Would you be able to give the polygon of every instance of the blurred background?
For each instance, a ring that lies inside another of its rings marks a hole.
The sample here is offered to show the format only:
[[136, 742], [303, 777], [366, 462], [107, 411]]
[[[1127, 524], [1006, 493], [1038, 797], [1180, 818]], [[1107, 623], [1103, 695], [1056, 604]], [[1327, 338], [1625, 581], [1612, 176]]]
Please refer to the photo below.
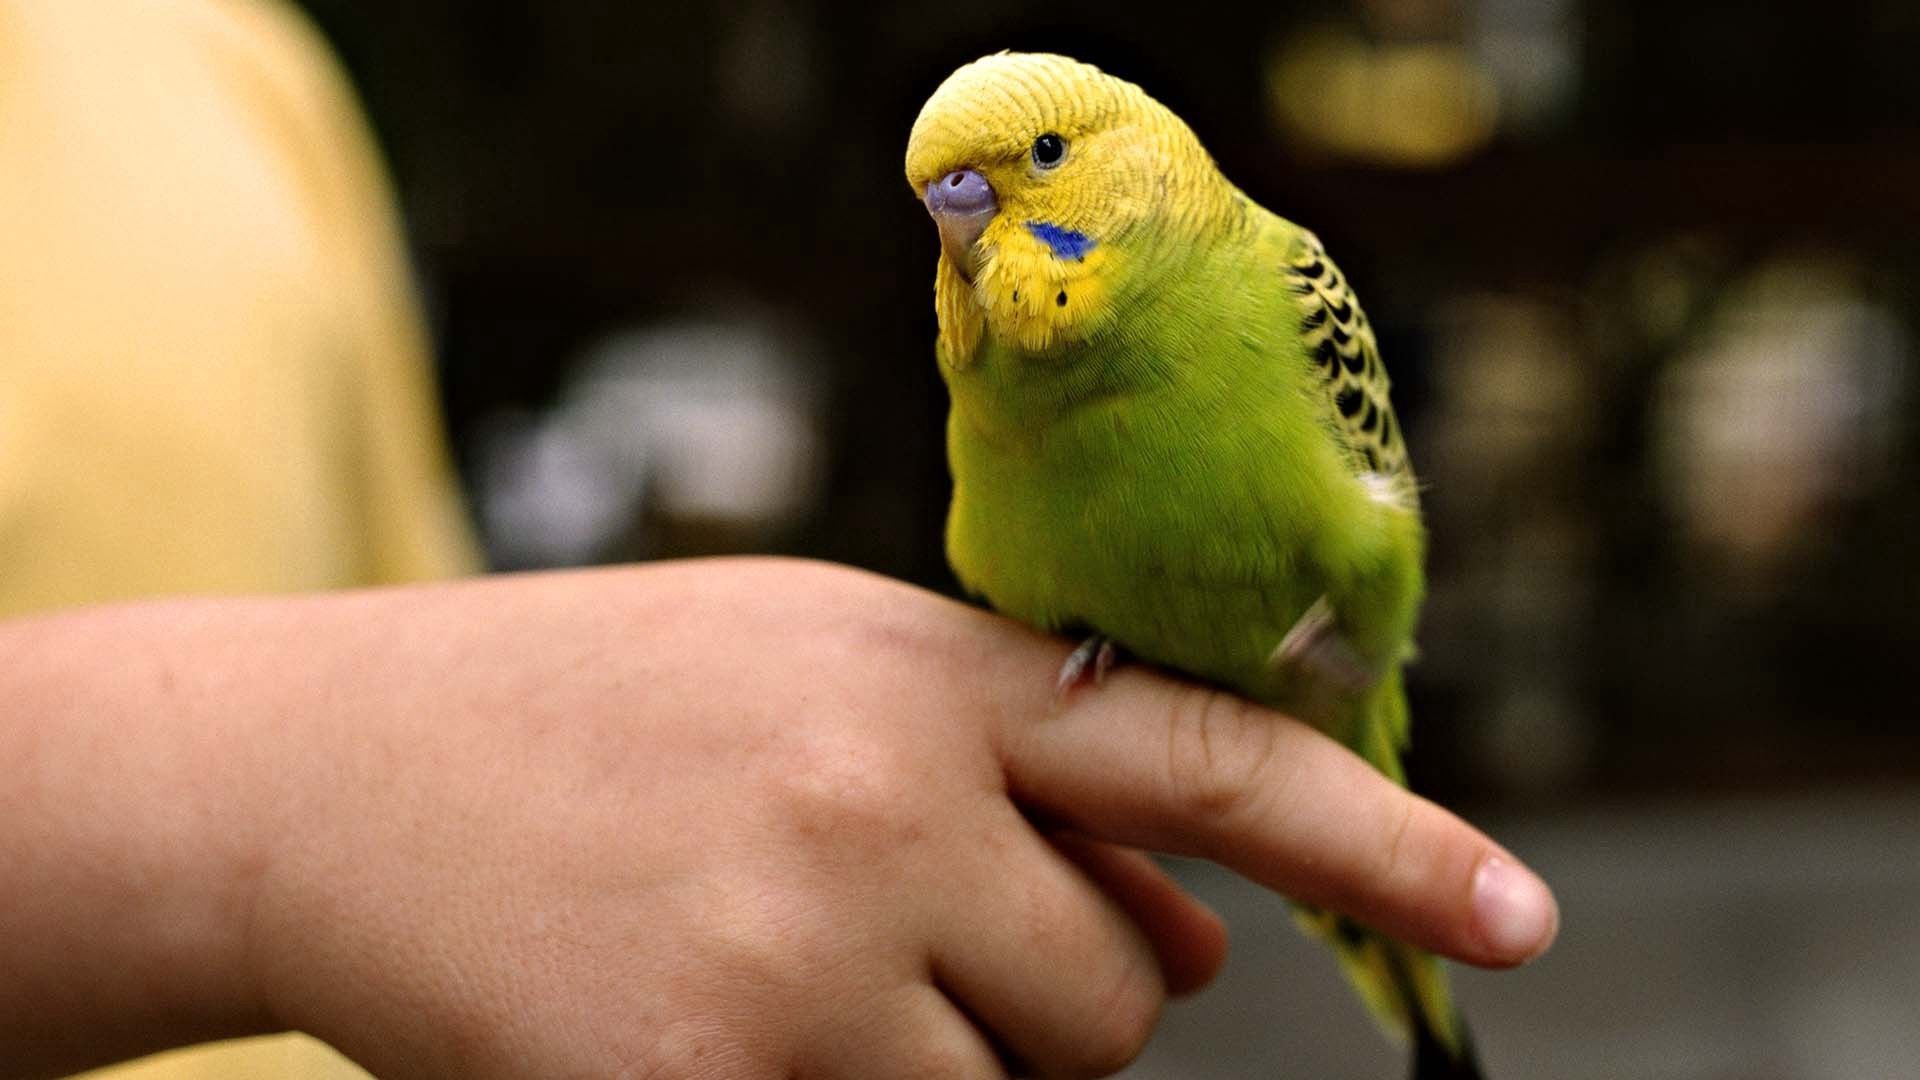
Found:
[[[1189, 121], [1229, 176], [1267, 207], [1315, 229], [1355, 283], [1378, 329], [1432, 520], [1431, 594], [1414, 674], [1414, 784], [1494, 831], [1556, 883], [1566, 912], [1560, 947], [1519, 974], [1467, 976], [1462, 992], [1489, 1065], [1503, 1077], [1819, 1078], [1920, 1076], [1920, 738], [1912, 667], [1920, 649], [1920, 572], [1914, 561], [1920, 263], [1920, 7], [1902, 0], [1831, 0], [1816, 7], [1638, 0], [1396, 0], [1250, 5], [1085, 2], [856, 5], [804, 0], [655, 4], [305, 0], [360, 90], [396, 180], [430, 317], [456, 459], [492, 565], [506, 569], [741, 551], [814, 554], [953, 591], [942, 556], [944, 395], [932, 361], [934, 233], [901, 173], [905, 136], [919, 105], [951, 69], [1000, 47], [1068, 52], [1139, 83]], [[1181, 869], [1232, 920], [1238, 948], [1222, 985], [1176, 1010], [1133, 1077], [1390, 1076], [1400, 1067], [1339, 986], [1330, 961], [1294, 937], [1280, 904], [1207, 867]]]
[[1190, 121], [1230, 176], [1268, 206], [1317, 230], [1356, 282], [1378, 326], [1433, 518], [1432, 589], [1417, 680], [1423, 786], [1451, 798], [1562, 802], [1912, 780], [1920, 752], [1907, 657], [1920, 656], [1920, 573], [1906, 543], [1916, 521], [1913, 416], [1920, 219], [1920, 10], [1899, 2], [1828, 3], [1816, 19], [1739, 4], [1585, 4], [1577, 0], [1406, 0], [1261, 7], [1091, 4], [850, 5], [774, 0], [703, 6], [306, 0], [358, 83], [397, 177], [435, 327], [447, 416], [493, 564], [510, 568], [741, 550], [811, 553], [951, 589], [938, 542], [947, 491], [940, 436], [945, 397], [931, 361], [933, 232], [900, 174], [906, 132], [921, 102], [953, 66], [998, 47], [1064, 50], [1139, 82]]
[[[517, 567], [744, 550], [817, 554], [951, 591], [938, 540], [947, 495], [930, 289], [936, 238], [900, 172], [905, 136], [920, 103], [956, 65], [997, 48], [1061, 50], [1138, 82], [1189, 121], [1232, 179], [1269, 208], [1314, 227], [1350, 274], [1377, 324], [1432, 519], [1432, 593], [1413, 681], [1416, 785], [1493, 829], [1560, 887], [1567, 923], [1557, 952], [1521, 974], [1467, 978], [1463, 993], [1498, 1076], [1885, 1077], [1920, 1075], [1920, 742], [1913, 665], [1920, 651], [1914, 408], [1920, 248], [1920, 7], [1897, 0], [1837, 0], [1817, 6], [1566, 0], [1402, 0], [1250, 5], [1081, 2], [860, 5], [768, 0], [703, 5], [307, 1], [358, 82], [396, 173], [432, 314], [457, 455], [495, 565]], [[1239, 945], [1224, 985], [1176, 1011], [1135, 1076], [1387, 1076], [1399, 1066], [1272, 901], [1205, 867], [1188, 876], [1231, 917]]]

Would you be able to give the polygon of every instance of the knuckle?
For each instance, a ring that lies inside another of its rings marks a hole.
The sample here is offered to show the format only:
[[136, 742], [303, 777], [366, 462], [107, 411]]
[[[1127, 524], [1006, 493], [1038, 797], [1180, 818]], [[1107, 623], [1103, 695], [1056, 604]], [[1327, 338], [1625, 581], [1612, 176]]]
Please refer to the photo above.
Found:
[[1134, 1061], [1145, 1047], [1158, 1023], [1165, 999], [1165, 989], [1151, 963], [1138, 960], [1126, 966], [1099, 1003], [1099, 1009], [1088, 1028], [1080, 1065], [1086, 1076], [1106, 1076], [1119, 1071]]
[[752, 1039], [743, 1039], [720, 1024], [707, 1019], [690, 1019], [667, 1024], [641, 1052], [623, 1061], [612, 1075], [622, 1080], [725, 1080], [750, 1077], [771, 1080], [778, 1070]]
[[1414, 870], [1410, 857], [1409, 835], [1414, 825], [1417, 804], [1409, 797], [1396, 802], [1390, 830], [1385, 836], [1381, 849], [1378, 880], [1392, 884], [1402, 883]]
[[1062, 973], [1054, 992], [1059, 995], [1048, 1009], [1062, 1036], [1053, 1042], [1047, 1075], [1102, 1077], [1118, 1072], [1140, 1054], [1157, 1023], [1167, 994], [1158, 963], [1144, 942], [1117, 940], [1083, 899], [1060, 889], [1035, 888], [1025, 896], [1017, 914], [1027, 950], [1034, 956], [1049, 958], [1051, 969]]
[[812, 908], [803, 900], [775, 889], [754, 887], [711, 899], [713, 928], [685, 946], [686, 954], [679, 958], [689, 976], [713, 985], [751, 988], [752, 998], [771, 1000], [790, 990], [790, 972], [815, 960], [821, 951], [817, 941], [823, 933], [815, 924]]
[[845, 856], [896, 849], [919, 829], [925, 812], [924, 793], [926, 786], [914, 778], [912, 765], [883, 745], [851, 738], [814, 738], [784, 759], [777, 781], [780, 789], [778, 815], [794, 839], [809, 849], [829, 848]]
[[1166, 759], [1166, 776], [1175, 809], [1203, 820], [1229, 819], [1256, 811], [1263, 800], [1278, 750], [1277, 725], [1248, 702], [1222, 691], [1206, 690], [1184, 693], [1172, 708]]
[[935, 1041], [917, 1050], [914, 1062], [914, 1075], [932, 1080], [982, 1080], [983, 1076], [979, 1057], [963, 1044], [956, 1041]]

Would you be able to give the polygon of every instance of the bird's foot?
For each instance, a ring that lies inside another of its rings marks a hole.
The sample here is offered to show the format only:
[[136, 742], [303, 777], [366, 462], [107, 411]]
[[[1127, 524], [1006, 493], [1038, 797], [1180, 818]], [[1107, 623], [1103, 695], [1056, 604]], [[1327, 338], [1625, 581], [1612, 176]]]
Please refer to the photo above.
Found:
[[1276, 671], [1299, 673], [1309, 684], [1333, 687], [1343, 693], [1357, 693], [1373, 683], [1380, 675], [1360, 654], [1339, 630], [1336, 613], [1325, 595], [1315, 600], [1283, 637], [1268, 659], [1268, 667]]
[[1075, 688], [1083, 683], [1101, 684], [1118, 659], [1117, 648], [1112, 640], [1104, 635], [1096, 634], [1082, 641], [1061, 666], [1056, 682], [1055, 699], [1062, 700]]

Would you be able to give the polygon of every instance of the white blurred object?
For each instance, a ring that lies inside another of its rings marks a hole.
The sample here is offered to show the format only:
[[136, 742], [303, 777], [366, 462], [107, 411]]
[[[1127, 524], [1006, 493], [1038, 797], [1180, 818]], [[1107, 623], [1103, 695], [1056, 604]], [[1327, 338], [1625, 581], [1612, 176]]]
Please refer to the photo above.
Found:
[[582, 564], [604, 558], [645, 518], [706, 524], [738, 532], [772, 533], [799, 520], [818, 498], [823, 473], [822, 397], [808, 352], [789, 329], [760, 316], [740, 316], [675, 323], [617, 333], [591, 348], [551, 413], [503, 419], [481, 442], [481, 507], [496, 565], [509, 568]]
[[1501, 126], [1508, 131], [1530, 131], [1548, 128], [1565, 119], [1575, 103], [1580, 85], [1580, 30], [1583, 14], [1579, 0], [1479, 0], [1468, 5], [1472, 13], [1467, 37], [1482, 65], [1489, 71], [1503, 106]]
[[1655, 397], [1654, 457], [1662, 490], [1697, 550], [1720, 560], [1738, 582], [1761, 585], [1784, 554], [1824, 538], [1823, 519], [1831, 509], [1870, 492], [1886, 474], [1900, 430], [1903, 368], [1911, 362], [1912, 344], [1898, 319], [1863, 295], [1855, 268], [1837, 259], [1776, 259], [1729, 293], [1703, 340], [1664, 374]]

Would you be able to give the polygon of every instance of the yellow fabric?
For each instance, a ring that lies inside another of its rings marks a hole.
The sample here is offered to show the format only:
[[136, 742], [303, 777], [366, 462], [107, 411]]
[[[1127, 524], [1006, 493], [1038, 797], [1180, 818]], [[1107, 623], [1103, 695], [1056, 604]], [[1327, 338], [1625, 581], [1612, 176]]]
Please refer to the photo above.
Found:
[[371, 138], [342, 79], [310, 29], [286, 8], [260, 0], [0, 0], [0, 614], [171, 592], [282, 591], [443, 576], [475, 567], [474, 549], [445, 458], [424, 341], [393, 209]]
[[[311, 30], [286, 7], [263, 0], [0, 0], [0, 615], [99, 601], [178, 592], [284, 591], [453, 575], [478, 564], [445, 457], [421, 324], [410, 290], [395, 216], [374, 147], [345, 83]], [[173, 1053], [103, 1073], [117, 1080], [335, 1080], [366, 1075], [311, 1039], [288, 1035]]]
[[[172, 1051], [127, 1064], [90, 1072], [72, 1080], [368, 1080], [368, 1074], [323, 1043], [303, 1035], [287, 1034], [245, 1039]], [[70, 2], [107, 2], [103, 0], [66, 0]]]

